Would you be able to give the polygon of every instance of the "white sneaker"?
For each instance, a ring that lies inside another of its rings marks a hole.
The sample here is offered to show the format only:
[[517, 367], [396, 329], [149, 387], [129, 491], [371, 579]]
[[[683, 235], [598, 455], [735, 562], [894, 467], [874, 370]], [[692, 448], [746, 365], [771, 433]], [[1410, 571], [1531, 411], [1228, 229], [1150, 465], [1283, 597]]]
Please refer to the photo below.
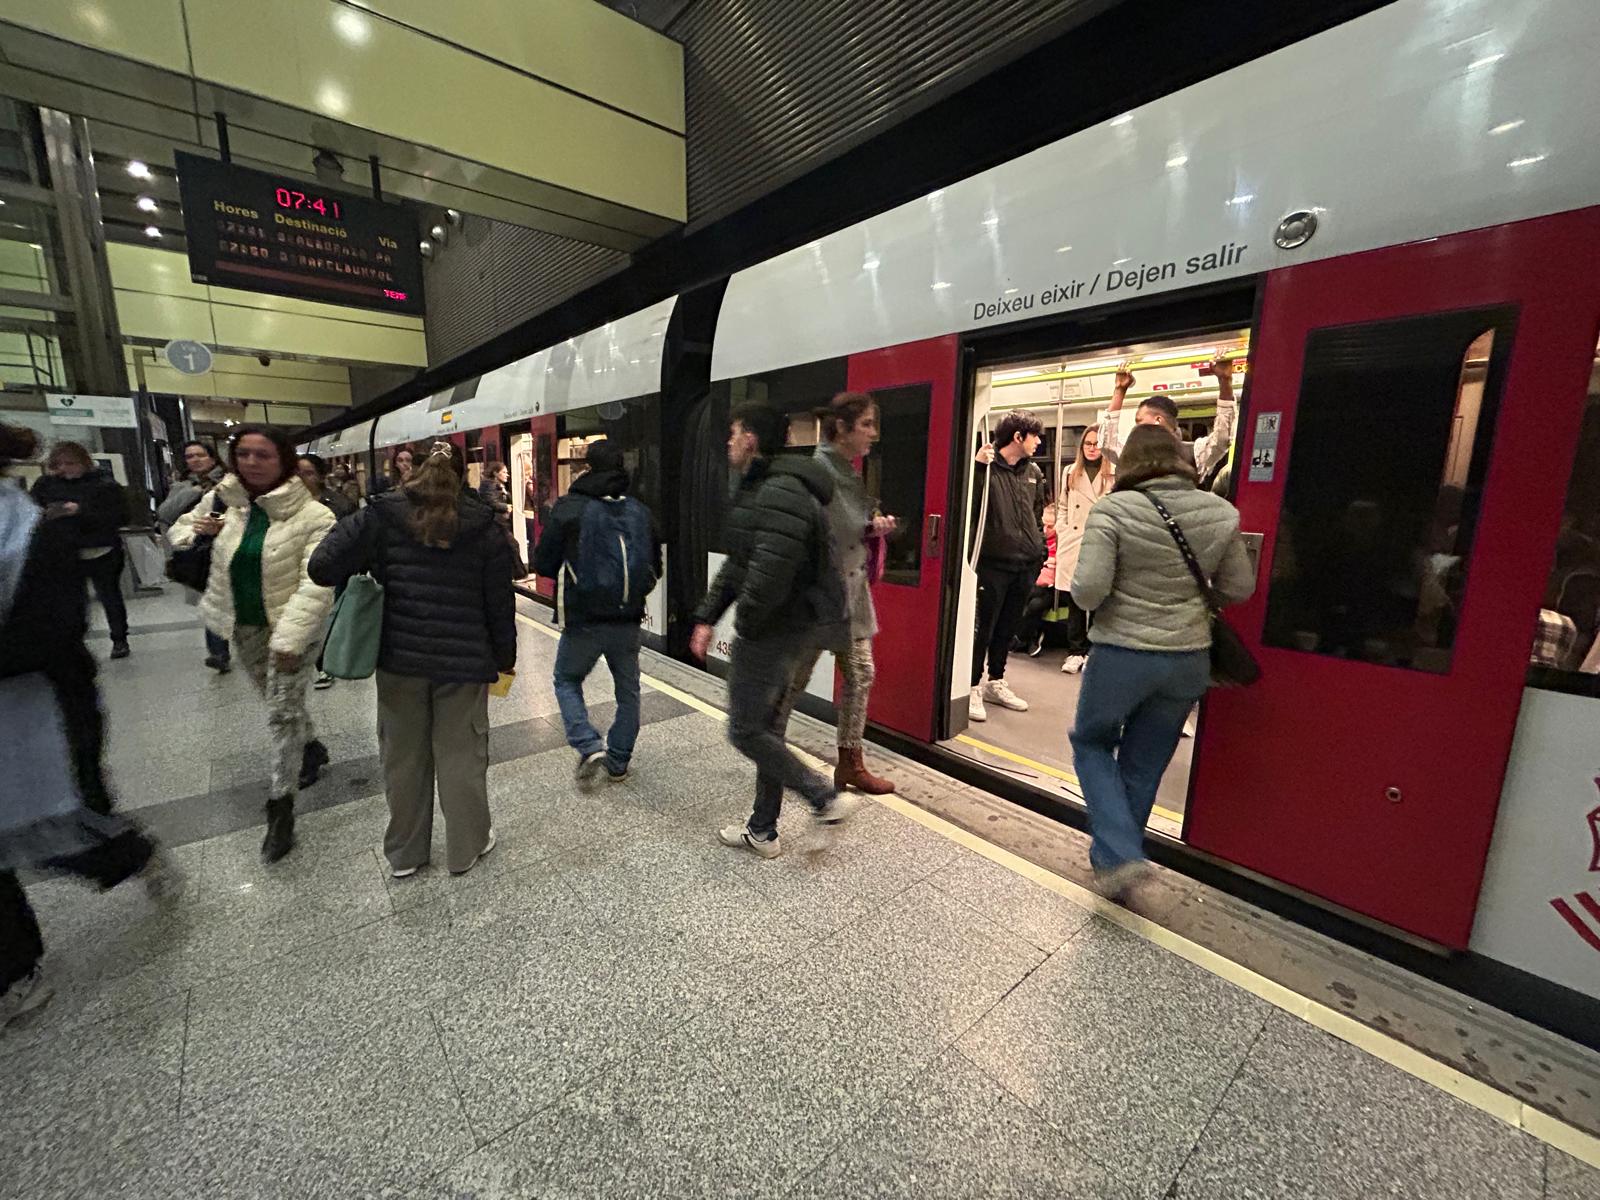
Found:
[[1061, 669], [1064, 674], [1079, 674], [1085, 669], [1087, 659], [1085, 655], [1073, 653], [1066, 656]]
[[53, 989], [43, 976], [42, 968], [36, 967], [32, 973], [17, 982], [0, 997], [0, 1036], [10, 1023], [44, 1006], [53, 997]]
[[597, 750], [581, 756], [575, 769], [575, 779], [578, 784], [585, 785], [594, 782], [605, 768], [608, 754], [603, 750]]
[[983, 698], [983, 686], [979, 685], [972, 688], [969, 697], [969, 722], [983, 722], [987, 720], [987, 714]]
[[1191, 711], [1187, 717], [1181, 731], [1181, 737], [1193, 739], [1196, 735], [1196, 723], [1194, 713]]
[[776, 834], [767, 839], [759, 839], [751, 834], [746, 824], [740, 823], [724, 827], [718, 831], [719, 841], [726, 846], [747, 849], [766, 860], [776, 858], [781, 852], [780, 840]]
[[1004, 679], [988, 681], [984, 698], [1000, 705], [1004, 708], [1014, 711], [1028, 711], [1029, 704], [1015, 694]]
[[836, 826], [848, 820], [855, 812], [859, 802], [843, 794], [836, 793], [821, 807], [812, 809], [813, 820], [818, 824], [825, 826]]
[[335, 678], [326, 672], [319, 672], [314, 682], [313, 686], [314, 690], [326, 690], [332, 687], [336, 682]]
[[394, 879], [402, 879], [409, 878], [416, 875], [420, 869], [420, 867], [415, 866], [406, 868], [391, 868], [391, 877]]
[[488, 833], [486, 845], [463, 870], [450, 872], [454, 875], [463, 875], [472, 869], [495, 848], [497, 841], [495, 830], [491, 827]]

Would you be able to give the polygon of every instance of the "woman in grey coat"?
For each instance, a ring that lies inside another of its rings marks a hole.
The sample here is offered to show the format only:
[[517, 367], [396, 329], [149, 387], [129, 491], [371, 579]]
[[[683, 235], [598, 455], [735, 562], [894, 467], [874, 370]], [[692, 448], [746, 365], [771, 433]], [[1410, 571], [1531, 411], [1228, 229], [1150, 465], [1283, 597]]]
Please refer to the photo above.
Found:
[[1122, 450], [1114, 492], [1096, 505], [1088, 519], [1071, 590], [1075, 604], [1094, 613], [1090, 653], [1071, 735], [1074, 763], [1088, 806], [1092, 838], [1090, 858], [1101, 893], [1115, 899], [1137, 884], [1148, 870], [1143, 848], [1143, 833], [1163, 774], [1176, 749], [1187, 714], [1209, 683], [1210, 610], [1160, 510], [1164, 507], [1181, 530], [1221, 604], [1246, 600], [1255, 587], [1235, 509], [1228, 501], [1197, 488], [1197, 476], [1176, 438], [1159, 425], [1141, 425], [1131, 432]]

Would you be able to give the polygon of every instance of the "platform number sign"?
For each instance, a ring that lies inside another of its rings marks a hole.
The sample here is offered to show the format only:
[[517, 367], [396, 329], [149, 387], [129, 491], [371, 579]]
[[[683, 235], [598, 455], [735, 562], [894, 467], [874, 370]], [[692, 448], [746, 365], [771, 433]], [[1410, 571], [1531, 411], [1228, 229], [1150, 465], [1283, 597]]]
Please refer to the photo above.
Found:
[[1282, 412], [1278, 411], [1259, 413], [1256, 419], [1254, 442], [1250, 453], [1248, 478], [1249, 482], [1270, 482], [1274, 478]]
[[209, 348], [203, 343], [190, 339], [177, 339], [167, 343], [163, 349], [163, 357], [172, 368], [182, 374], [190, 376], [197, 376], [209, 373], [213, 364], [213, 356]]

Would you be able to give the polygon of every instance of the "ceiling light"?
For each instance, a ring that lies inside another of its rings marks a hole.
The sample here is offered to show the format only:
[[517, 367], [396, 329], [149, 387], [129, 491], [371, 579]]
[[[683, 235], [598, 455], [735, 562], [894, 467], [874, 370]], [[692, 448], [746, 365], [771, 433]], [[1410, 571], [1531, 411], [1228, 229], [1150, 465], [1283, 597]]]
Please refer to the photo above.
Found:
[[158, 205], [154, 198], [147, 196], [140, 196], [136, 201], [136, 207], [141, 211], [149, 213], [153, 213], [157, 211]]
[[1511, 168], [1519, 168], [1533, 165], [1545, 160], [1548, 156], [1543, 153], [1522, 157], [1512, 160], [1507, 165]]
[[1131, 258], [1124, 257], [1113, 261], [1112, 266], [1120, 266], [1131, 262]]
[[1490, 135], [1498, 135], [1510, 132], [1522, 127], [1525, 123], [1524, 119], [1520, 118], [1504, 122], [1493, 127], [1488, 131]]
[[370, 22], [365, 16], [350, 9], [342, 9], [334, 18], [334, 27], [339, 36], [349, 44], [357, 46], [366, 44], [371, 38]]
[[147, 237], [154, 239], [158, 239], [162, 236], [161, 231], [156, 225], [149, 225], [144, 228], [144, 232]]
[[1130, 112], [1126, 112], [1111, 119], [1108, 123], [1112, 126], [1120, 126], [1130, 123], [1133, 119], [1133, 114]]
[[1056, 250], [1057, 253], [1064, 253], [1069, 252], [1074, 248], [1069, 244], [1060, 246]]
[[869, 271], [877, 270], [881, 264], [879, 256], [875, 254], [868, 254], [863, 260], [862, 269]]
[[1254, 198], [1254, 194], [1240, 194], [1233, 197], [1228, 200], [1226, 204], [1235, 206], [1250, 203]]
[[1020, 289], [1013, 287], [1011, 288], [1005, 289], [1004, 294], [1007, 295], [1016, 294]]
[[931, 286], [932, 290], [941, 290], [948, 289], [954, 285], [947, 281], [936, 281]]
[[139, 160], [130, 160], [126, 166], [127, 173], [135, 178], [142, 179], [152, 179], [152, 172], [147, 164]]
[[1480, 58], [1468, 64], [1467, 70], [1476, 70], [1493, 64], [1499, 61], [1505, 57], [1505, 53], [1495, 53]]
[[1166, 160], [1165, 166], [1170, 169], [1175, 169], [1184, 166], [1189, 160], [1187, 155], [1180, 153]]

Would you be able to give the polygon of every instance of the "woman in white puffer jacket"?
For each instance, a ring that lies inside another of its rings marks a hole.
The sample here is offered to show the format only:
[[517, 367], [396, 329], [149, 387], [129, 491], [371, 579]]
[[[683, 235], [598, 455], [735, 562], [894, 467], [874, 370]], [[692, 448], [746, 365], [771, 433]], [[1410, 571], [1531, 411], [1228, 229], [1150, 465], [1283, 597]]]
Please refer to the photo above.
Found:
[[329, 754], [315, 737], [305, 705], [316, 658], [313, 643], [319, 638], [333, 601], [333, 590], [312, 583], [306, 569], [312, 554], [336, 521], [330, 510], [313, 498], [297, 475], [298, 455], [287, 434], [275, 427], [251, 425], [236, 431], [229, 452], [231, 472], [213, 492], [228, 507], [220, 517], [211, 516], [209, 504], [184, 514], [168, 534], [174, 549], [188, 548], [200, 536], [214, 536], [208, 584], [199, 608], [207, 628], [218, 636], [232, 638], [234, 653], [266, 700], [272, 745], [271, 784], [267, 805], [268, 827], [261, 854], [268, 863], [281, 859], [294, 845], [294, 805], [297, 789], [312, 785]]

